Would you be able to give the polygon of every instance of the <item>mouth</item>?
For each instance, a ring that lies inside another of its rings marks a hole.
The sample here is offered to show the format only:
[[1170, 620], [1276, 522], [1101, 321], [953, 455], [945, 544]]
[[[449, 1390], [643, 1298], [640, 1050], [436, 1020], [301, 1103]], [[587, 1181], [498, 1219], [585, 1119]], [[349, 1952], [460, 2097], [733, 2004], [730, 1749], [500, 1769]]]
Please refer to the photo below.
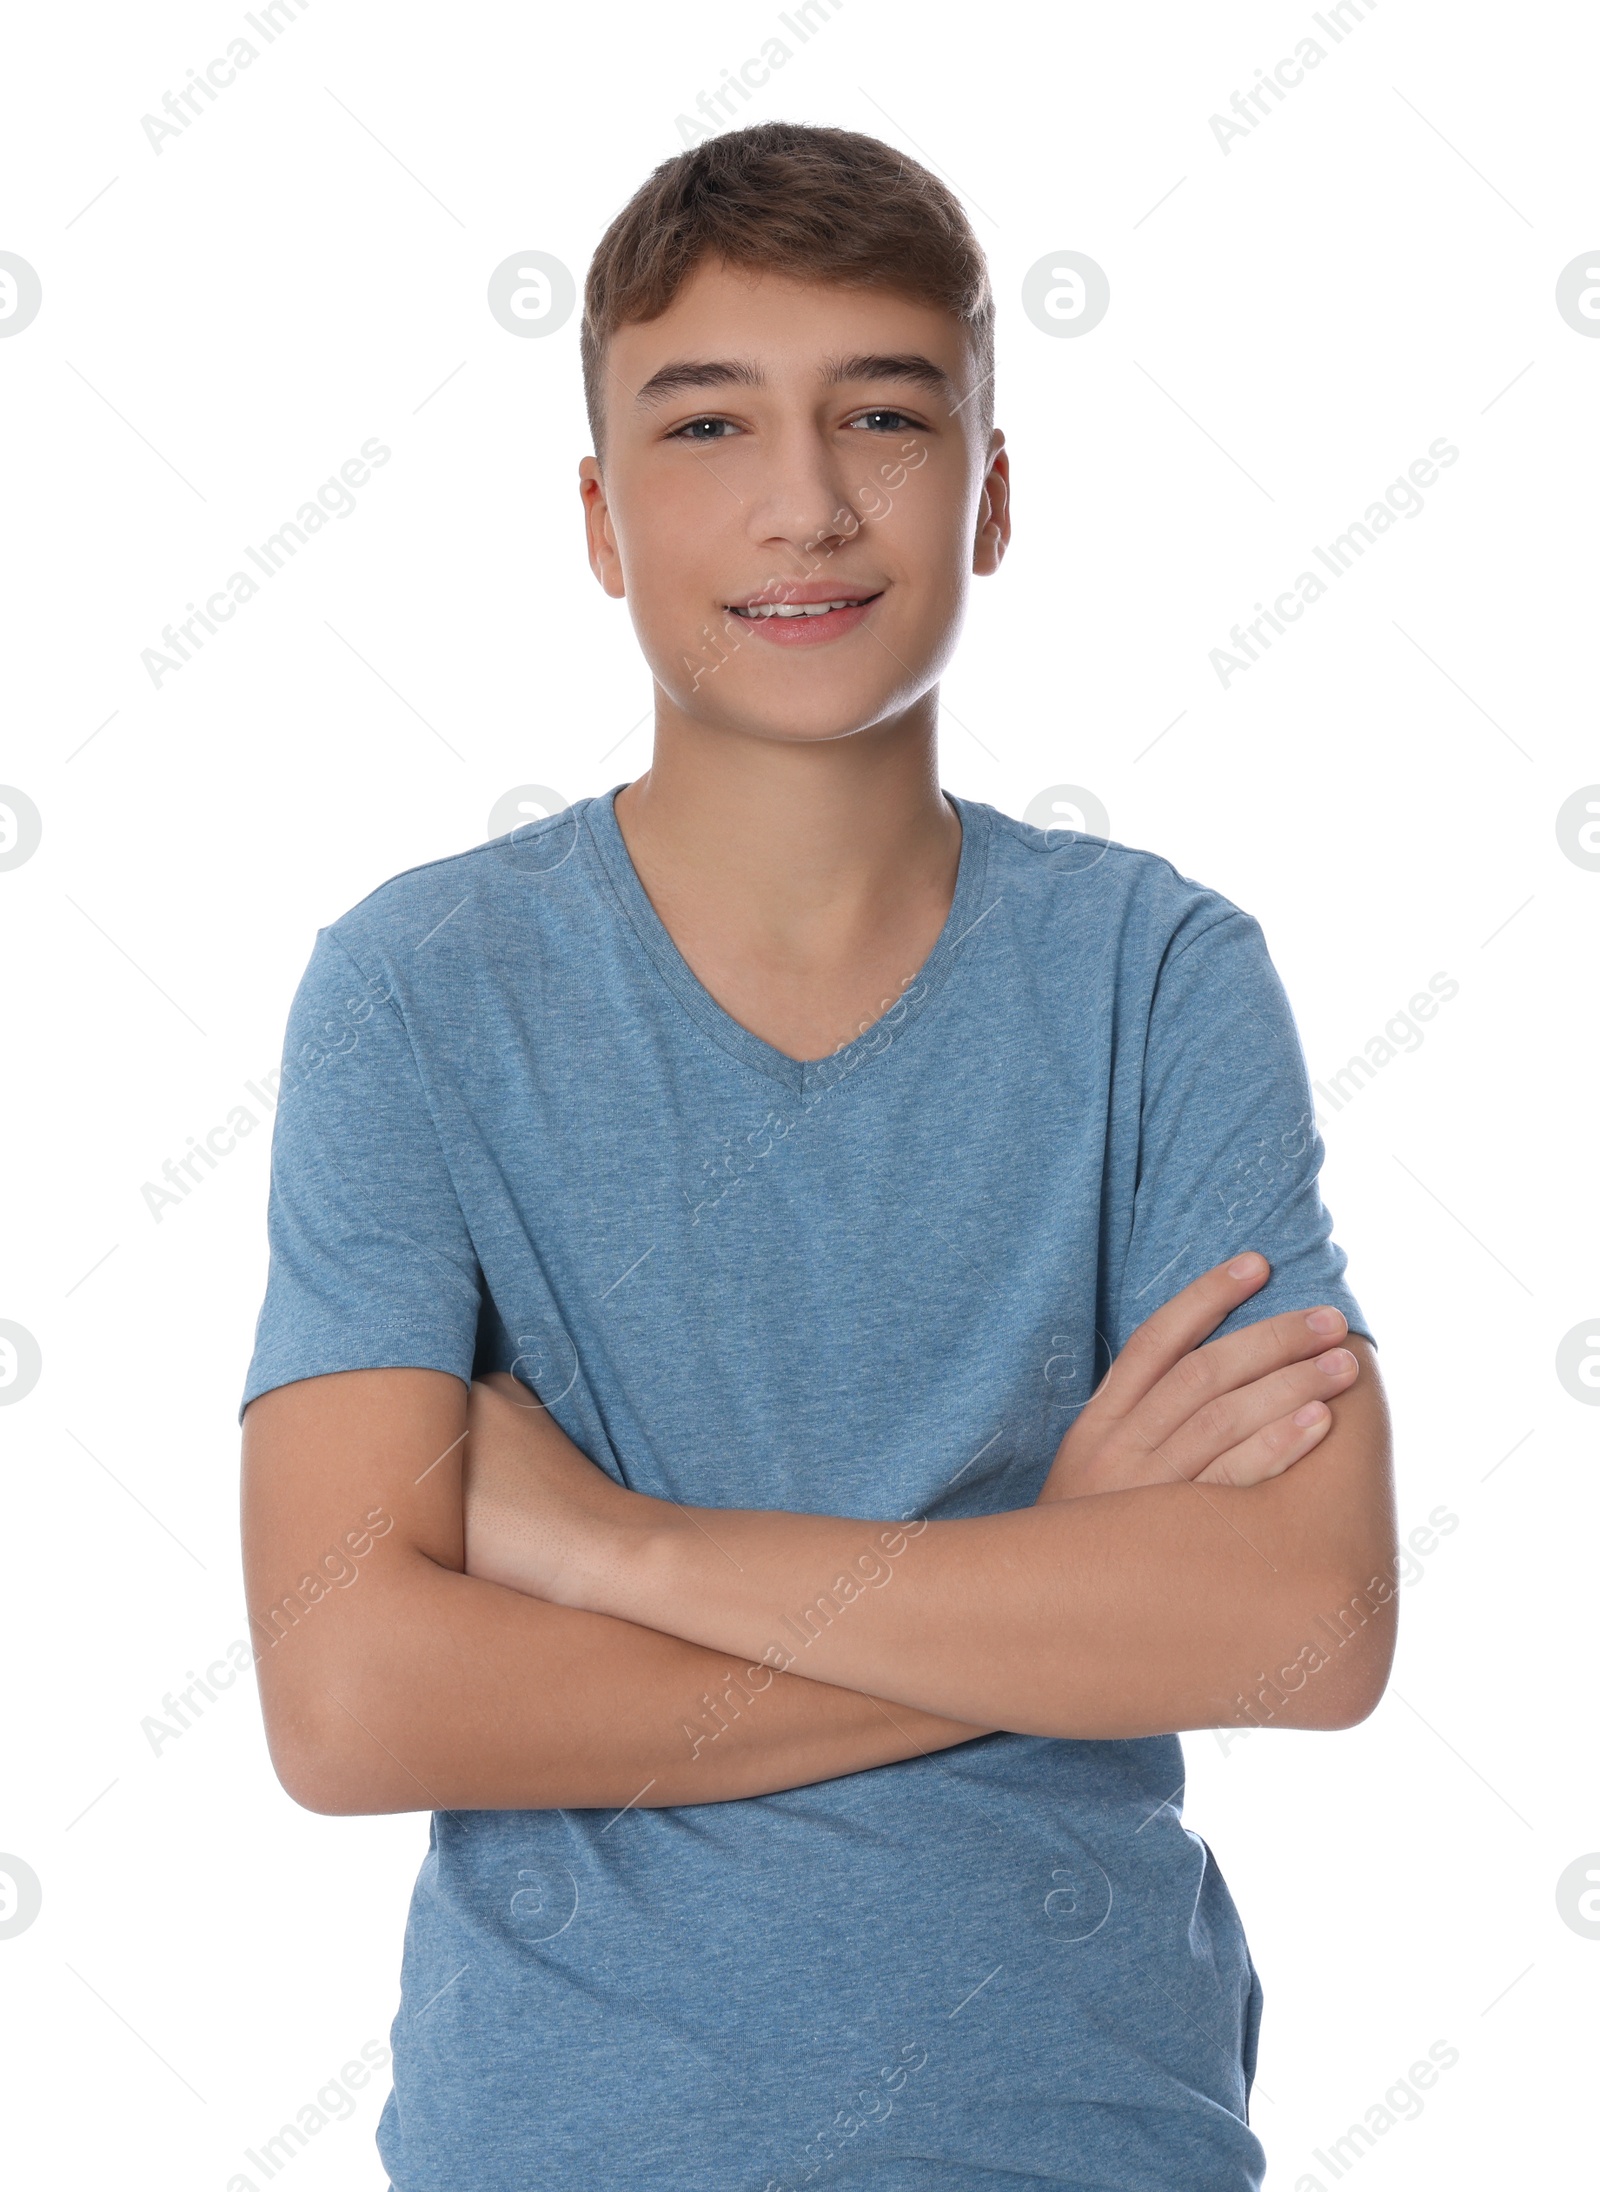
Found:
[[796, 587], [782, 599], [770, 599], [770, 589], [743, 601], [724, 604], [726, 612], [746, 624], [764, 640], [781, 645], [812, 645], [839, 637], [855, 629], [864, 619], [870, 606], [882, 597], [883, 589], [843, 588], [825, 596], [808, 588]]

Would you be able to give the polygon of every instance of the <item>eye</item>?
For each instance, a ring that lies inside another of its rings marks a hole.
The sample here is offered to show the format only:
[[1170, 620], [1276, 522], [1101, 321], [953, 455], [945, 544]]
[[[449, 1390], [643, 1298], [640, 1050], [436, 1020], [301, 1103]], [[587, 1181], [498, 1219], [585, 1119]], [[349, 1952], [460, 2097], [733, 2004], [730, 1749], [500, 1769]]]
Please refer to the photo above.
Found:
[[[665, 439], [682, 439], [688, 442], [709, 441], [725, 438], [719, 429], [726, 428], [732, 429], [732, 421], [710, 416], [690, 420], [668, 434]], [[708, 433], [702, 433], [701, 429], [713, 429]]]
[[898, 432], [922, 430], [917, 422], [913, 420], [904, 412], [890, 408], [874, 408], [849, 423], [853, 427], [866, 427], [871, 431]]

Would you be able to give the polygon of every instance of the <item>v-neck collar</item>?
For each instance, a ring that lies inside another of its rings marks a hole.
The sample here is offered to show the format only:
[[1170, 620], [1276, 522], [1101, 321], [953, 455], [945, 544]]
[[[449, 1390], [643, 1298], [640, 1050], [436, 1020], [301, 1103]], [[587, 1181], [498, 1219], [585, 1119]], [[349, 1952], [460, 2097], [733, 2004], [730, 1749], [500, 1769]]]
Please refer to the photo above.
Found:
[[962, 824], [962, 838], [954, 892], [948, 916], [926, 960], [899, 999], [855, 1039], [822, 1059], [798, 1061], [742, 1026], [712, 997], [678, 950], [641, 883], [613, 810], [620, 784], [584, 804], [589, 837], [600, 866], [650, 963], [696, 1026], [733, 1058], [803, 1096], [822, 1089], [861, 1062], [861, 1055], [882, 1054], [921, 1015], [951, 969], [957, 949], [984, 911], [981, 902], [988, 860], [990, 817], [987, 807], [944, 792]]

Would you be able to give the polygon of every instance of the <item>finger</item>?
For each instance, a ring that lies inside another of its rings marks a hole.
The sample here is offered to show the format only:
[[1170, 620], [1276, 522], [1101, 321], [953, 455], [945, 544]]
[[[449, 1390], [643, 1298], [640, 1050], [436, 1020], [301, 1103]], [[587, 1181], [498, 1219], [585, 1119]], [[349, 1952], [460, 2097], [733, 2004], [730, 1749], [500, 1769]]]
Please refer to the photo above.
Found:
[[1271, 1268], [1264, 1255], [1248, 1250], [1200, 1275], [1142, 1322], [1130, 1336], [1091, 1400], [1107, 1413], [1126, 1414], [1186, 1355], [1195, 1349], [1236, 1308], [1263, 1285]]
[[1247, 1488], [1280, 1476], [1311, 1452], [1324, 1439], [1333, 1421], [1332, 1412], [1323, 1401], [1311, 1401], [1292, 1414], [1266, 1425], [1213, 1462], [1193, 1482]]
[[1347, 1333], [1347, 1321], [1338, 1309], [1325, 1305], [1309, 1311], [1282, 1312], [1191, 1351], [1179, 1360], [1138, 1403], [1120, 1429], [1147, 1446], [1164, 1445], [1189, 1420], [1201, 1415], [1214, 1440], [1213, 1456], [1223, 1449], [1217, 1436], [1225, 1427], [1219, 1405], [1225, 1397], [1281, 1369], [1325, 1351]]
[[[1197, 1478], [1209, 1465], [1265, 1427], [1291, 1415], [1304, 1404], [1333, 1397], [1353, 1385], [1362, 1373], [1359, 1358], [1349, 1348], [1335, 1347], [1207, 1400], [1159, 1442], [1158, 1453], [1185, 1477]], [[1141, 1410], [1124, 1430], [1126, 1436], [1140, 1424]]]

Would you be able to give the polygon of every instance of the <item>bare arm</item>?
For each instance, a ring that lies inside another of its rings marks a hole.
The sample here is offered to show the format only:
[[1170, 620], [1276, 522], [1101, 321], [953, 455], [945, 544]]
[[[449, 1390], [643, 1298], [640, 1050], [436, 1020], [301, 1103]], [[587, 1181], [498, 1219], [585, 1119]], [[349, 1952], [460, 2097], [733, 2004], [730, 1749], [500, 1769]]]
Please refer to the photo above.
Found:
[[[1246, 1490], [1174, 1484], [1044, 1505], [1023, 1512], [928, 1524], [916, 1536], [851, 1520], [741, 1511], [669, 1512], [641, 1534], [618, 1533], [574, 1586], [581, 1601], [755, 1656], [777, 1646], [783, 1668], [1013, 1730], [1056, 1737], [1127, 1737], [1248, 1720], [1247, 1703], [1269, 1684], [1266, 1706], [1283, 1726], [1348, 1726], [1372, 1709], [1386, 1679], [1393, 1593], [1383, 1575], [1390, 1557], [1379, 1529], [1355, 1519], [1351, 1507], [1372, 1505], [1386, 1461], [1371, 1384], [1344, 1397], [1341, 1421], [1312, 1460], [1286, 1477]], [[1359, 1626], [1349, 1637], [1339, 1616], [1354, 1606]]]
[[281, 1387], [252, 1401], [244, 1421], [243, 1519], [246, 1584], [269, 1747], [282, 1784], [307, 1808], [328, 1812], [694, 1804], [787, 1789], [942, 1749], [988, 1731], [789, 1674], [625, 1620], [544, 1602], [463, 1573], [461, 1463], [468, 1390], [443, 1372], [397, 1369], [337, 1373]]
[[1068, 1438], [1038, 1507], [954, 1522], [893, 1521], [682, 1507], [621, 1491], [563, 1441], [548, 1440], [532, 1505], [502, 1499], [469, 1565], [562, 1603], [619, 1615], [825, 1682], [854, 1686], [976, 1723], [1059, 1737], [1121, 1737], [1254, 1720], [1303, 1727], [1349, 1726], [1372, 1709], [1385, 1683], [1393, 1646], [1393, 1525], [1387, 1413], [1370, 1344], [1352, 1339], [1312, 1455], [1286, 1449], [1277, 1474], [1184, 1464], [1219, 1453], [1220, 1419], [1317, 1372], [1312, 1356], [1330, 1344], [1298, 1315], [1267, 1319], [1205, 1349], [1177, 1346], [1185, 1320], [1211, 1330], [1223, 1312], [1204, 1301], [1228, 1282], [1220, 1267], [1146, 1322]]

